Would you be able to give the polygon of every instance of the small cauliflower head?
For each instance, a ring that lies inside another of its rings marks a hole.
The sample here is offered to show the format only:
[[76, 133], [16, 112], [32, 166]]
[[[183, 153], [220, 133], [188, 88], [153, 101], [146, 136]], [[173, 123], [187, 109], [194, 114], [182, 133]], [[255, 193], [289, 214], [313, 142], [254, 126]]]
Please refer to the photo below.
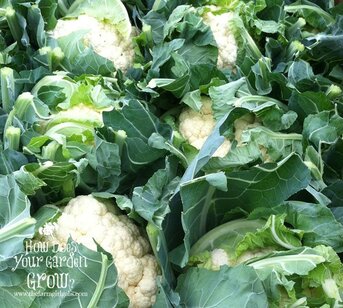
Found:
[[47, 123], [51, 126], [61, 123], [70, 122], [68, 121], [82, 123], [90, 125], [94, 127], [103, 127], [102, 110], [93, 108], [89, 106], [80, 103], [80, 104], [71, 107], [65, 110], [62, 110], [52, 115], [50, 121]]
[[68, 241], [69, 236], [75, 241], [82, 244], [92, 250], [96, 250], [96, 244], [94, 240], [105, 250], [112, 254], [118, 273], [118, 286], [122, 288], [129, 298], [131, 308], [141, 308], [150, 307], [155, 303], [157, 289], [156, 278], [159, 273], [159, 268], [156, 259], [150, 252], [151, 251], [149, 242], [141, 233], [138, 227], [125, 215], [117, 213], [113, 205], [89, 195], [84, 195], [70, 200], [55, 224], [53, 233], [48, 235], [44, 234], [40, 240], [46, 241], [51, 245], [57, 245], [62, 249]]
[[124, 38], [119, 32], [113, 24], [100, 21], [93, 17], [85, 15], [81, 15], [74, 19], [60, 19], [52, 33], [52, 36], [56, 39], [66, 36], [74, 32], [82, 30], [86, 30], [88, 31], [84, 38], [84, 44], [87, 46], [91, 46], [95, 51], [97, 53], [103, 57], [111, 60], [116, 68], [126, 72], [128, 68], [133, 65], [135, 53], [134, 52], [134, 48], [132, 38], [136, 33], [136, 28], [133, 27], [129, 38]]
[[260, 249], [256, 249], [247, 251], [237, 258], [234, 256], [228, 254], [224, 249], [220, 248], [216, 248], [212, 250], [210, 255], [211, 259], [210, 261], [211, 267], [211, 269], [215, 270], [219, 270], [220, 266], [226, 265], [231, 266], [235, 266], [241, 264], [242, 264], [255, 258], [263, 257], [267, 255], [272, 252], [273, 252], [273, 249], [269, 247], [265, 247], [267, 248]]
[[237, 53], [238, 47], [235, 38], [233, 34], [230, 30], [230, 24], [229, 22], [234, 16], [232, 12], [228, 12], [220, 14], [214, 14], [215, 7], [210, 6], [211, 11], [205, 12], [203, 18], [204, 23], [210, 27], [212, 31], [213, 35], [218, 47], [218, 55], [217, 66], [221, 69], [225, 68], [229, 68], [234, 69], [237, 57]]
[[[212, 113], [212, 102], [210, 98], [203, 95], [201, 99], [202, 105], [200, 112], [198, 112], [189, 107], [185, 108], [181, 113], [179, 117], [179, 131], [181, 134], [189, 143], [191, 145], [200, 151], [206, 140], [212, 132], [216, 124], [215, 120]], [[231, 141], [226, 138], [222, 145], [216, 151], [213, 156], [216, 157], [225, 157], [231, 148]]]
[[252, 113], [248, 113], [234, 121], [235, 135], [235, 139], [237, 142], [237, 146], [242, 146], [244, 145], [244, 141], [242, 140], [243, 132], [250, 129], [261, 125], [257, 118]]

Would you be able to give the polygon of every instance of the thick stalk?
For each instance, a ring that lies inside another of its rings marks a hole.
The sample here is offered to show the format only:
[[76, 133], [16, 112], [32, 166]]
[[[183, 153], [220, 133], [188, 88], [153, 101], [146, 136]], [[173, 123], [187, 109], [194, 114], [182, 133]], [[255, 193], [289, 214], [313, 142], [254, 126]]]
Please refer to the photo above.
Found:
[[2, 106], [5, 112], [9, 114], [12, 109], [14, 104], [15, 96], [15, 87], [13, 71], [10, 67], [5, 67], [0, 69], [1, 89]]

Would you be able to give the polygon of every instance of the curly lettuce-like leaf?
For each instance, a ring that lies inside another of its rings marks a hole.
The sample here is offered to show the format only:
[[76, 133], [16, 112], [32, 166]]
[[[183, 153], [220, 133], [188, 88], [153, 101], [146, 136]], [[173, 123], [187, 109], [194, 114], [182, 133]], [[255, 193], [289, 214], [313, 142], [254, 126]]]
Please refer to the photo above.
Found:
[[337, 252], [341, 252], [343, 248], [343, 227], [340, 220], [337, 220], [331, 211], [326, 205], [320, 204], [310, 203], [299, 201], [288, 201], [284, 203], [268, 209], [263, 207], [255, 209], [248, 217], [252, 219], [261, 218], [266, 218], [271, 214], [279, 215], [284, 214], [286, 215], [285, 222], [291, 225], [295, 228], [302, 231], [302, 243], [307, 246], [312, 247], [319, 245], [324, 245], [333, 247]]

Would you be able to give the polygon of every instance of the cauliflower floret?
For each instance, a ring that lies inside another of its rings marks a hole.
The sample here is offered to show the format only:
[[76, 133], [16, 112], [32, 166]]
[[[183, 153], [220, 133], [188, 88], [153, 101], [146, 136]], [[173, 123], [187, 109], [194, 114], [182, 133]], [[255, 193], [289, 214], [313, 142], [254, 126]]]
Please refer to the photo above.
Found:
[[223, 265], [229, 265], [229, 259], [227, 253], [222, 249], [215, 249], [211, 251], [211, 259], [212, 263], [215, 268], [219, 267]]
[[[202, 103], [202, 107], [199, 113], [190, 108], [185, 108], [182, 112], [179, 117], [179, 130], [182, 136], [193, 146], [199, 150], [201, 149], [209, 135], [210, 135], [214, 128], [216, 123], [213, 117], [212, 112], [212, 103], [210, 98], [203, 96], [201, 99]], [[222, 145], [216, 151], [213, 156], [216, 157], [225, 157], [229, 151], [231, 147], [231, 142], [226, 139]]]
[[125, 215], [118, 214], [107, 206], [107, 204], [90, 195], [88, 196], [79, 196], [71, 200], [65, 208], [54, 226], [54, 233], [46, 235], [43, 231], [42, 236], [39, 240], [45, 241], [52, 245], [59, 245], [60, 249], [64, 247], [70, 235], [76, 242], [81, 243], [90, 249], [96, 250], [96, 245], [93, 239], [95, 239], [102, 248], [112, 254], [118, 273], [118, 286], [122, 288], [130, 299], [130, 308], [140, 308], [150, 307], [155, 303], [157, 289], [156, 278], [159, 273], [159, 268], [156, 259], [150, 252], [150, 246], [148, 240], [142, 236], [138, 227]]
[[[211, 12], [206, 12], [203, 16], [204, 23], [210, 27], [212, 31], [213, 35], [218, 47], [218, 59], [217, 64], [220, 69], [225, 68], [234, 68], [237, 57], [237, 49], [238, 49], [235, 38], [230, 29], [229, 22], [233, 17], [233, 13], [229, 12], [221, 14], [216, 15]], [[210, 9], [215, 10], [215, 7]]]
[[76, 31], [82, 30], [86, 30], [90, 31], [84, 36], [84, 44], [87, 46], [92, 46], [96, 53], [112, 61], [115, 67], [125, 72], [129, 67], [133, 65], [134, 57], [134, 49], [132, 41], [132, 37], [136, 34], [136, 29], [132, 26], [131, 36], [127, 39], [123, 38], [115, 27], [115, 26], [108, 23], [98, 21], [96, 18], [85, 15], [81, 15], [75, 19], [58, 20], [56, 27], [53, 31], [52, 36], [57, 39], [61, 37], [66, 36]]

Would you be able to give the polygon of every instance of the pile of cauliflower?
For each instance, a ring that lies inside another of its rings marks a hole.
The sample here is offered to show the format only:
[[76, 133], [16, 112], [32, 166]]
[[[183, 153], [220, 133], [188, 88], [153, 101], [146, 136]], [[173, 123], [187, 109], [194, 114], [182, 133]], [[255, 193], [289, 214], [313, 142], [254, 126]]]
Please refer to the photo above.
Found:
[[151, 307], [155, 302], [157, 289], [156, 278], [159, 273], [159, 269], [158, 264], [154, 256], [150, 253], [151, 249], [148, 240], [142, 234], [137, 226], [125, 215], [119, 213], [111, 202], [98, 199], [89, 194], [85, 196], [79, 196], [71, 200], [63, 210], [62, 214], [54, 225], [53, 231], [48, 235], [43, 234], [38, 240], [47, 242], [51, 245], [58, 245], [58, 247], [63, 248], [70, 237], [75, 241], [82, 244], [92, 250], [97, 250], [96, 241], [103, 249], [112, 254], [118, 273], [118, 286], [122, 288], [129, 298], [131, 308], [140, 308]]
[[131, 38], [136, 35], [136, 30], [133, 26], [128, 38], [124, 38], [119, 32], [114, 25], [103, 21], [99, 21], [93, 17], [85, 15], [81, 15], [74, 19], [60, 19], [52, 33], [52, 36], [56, 39], [66, 36], [74, 32], [82, 30], [87, 30], [88, 32], [84, 37], [84, 41], [85, 46], [93, 48], [96, 53], [112, 61], [116, 69], [120, 69], [124, 72], [133, 65], [135, 56], [133, 43]]
[[204, 23], [210, 27], [218, 47], [218, 57], [217, 64], [218, 68], [222, 69], [227, 68], [233, 69], [237, 58], [237, 51], [238, 49], [235, 38], [230, 28], [230, 20], [232, 20], [235, 15], [231, 12], [227, 12], [220, 14], [214, 14], [216, 10], [216, 6], [209, 6], [210, 11], [204, 13], [203, 18]]
[[[209, 136], [212, 132], [216, 124], [212, 111], [212, 102], [210, 98], [206, 96], [202, 96], [201, 99], [202, 106], [199, 112], [196, 111], [189, 107], [184, 108], [179, 117], [179, 131], [189, 144], [199, 150], [200, 150]], [[234, 121], [235, 137], [234, 137], [237, 142], [237, 146], [242, 146], [243, 144], [241, 139], [243, 132], [247, 129], [260, 125], [253, 115], [247, 114]], [[229, 139], [225, 139], [223, 143], [216, 151], [213, 155], [215, 157], [225, 157], [229, 152], [231, 148], [231, 142]]]

